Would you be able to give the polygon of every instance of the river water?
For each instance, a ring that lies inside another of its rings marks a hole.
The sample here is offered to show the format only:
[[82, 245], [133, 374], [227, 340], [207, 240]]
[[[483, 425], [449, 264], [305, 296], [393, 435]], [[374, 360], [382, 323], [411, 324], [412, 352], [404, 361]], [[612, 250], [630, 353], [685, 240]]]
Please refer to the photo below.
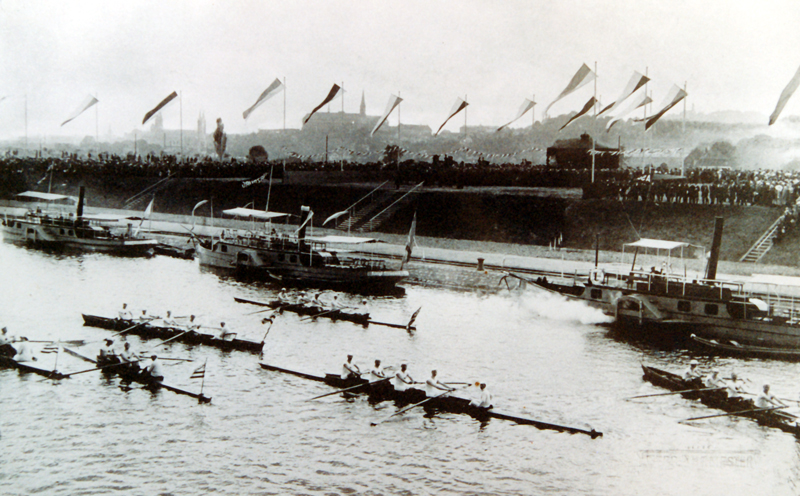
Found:
[[[427, 414], [418, 408], [377, 426], [370, 426], [397, 410], [392, 403], [369, 404], [364, 397], [308, 399], [332, 390], [316, 382], [261, 369], [254, 354], [172, 344], [158, 350], [159, 355], [195, 359], [165, 365], [166, 382], [197, 391], [201, 384], [188, 378], [194, 369], [207, 362], [204, 392], [214, 400], [205, 406], [186, 396], [121, 387], [117, 378], [105, 379], [95, 371], [57, 382], [0, 368], [0, 493], [7, 495], [169, 494], [174, 495], [239, 494], [367, 495], [386, 494], [592, 494], [627, 495], [798, 494], [800, 447], [793, 436], [746, 420], [724, 417], [686, 424], [677, 420], [720, 412], [672, 395], [626, 401], [630, 395], [664, 392], [642, 381], [641, 363], [681, 372], [691, 357], [683, 353], [651, 350], [615, 339], [597, 312], [532, 290], [486, 294], [410, 286], [403, 297], [367, 298], [374, 320], [403, 323], [420, 306], [416, 333], [379, 326], [362, 327], [323, 320], [304, 322], [294, 315], [280, 315], [267, 336], [263, 359], [268, 363], [316, 374], [337, 372], [349, 352], [364, 369], [377, 357], [387, 364], [409, 363], [411, 375], [422, 381], [434, 367], [444, 381], [487, 381], [499, 408], [555, 423], [602, 431], [602, 438], [547, 431], [495, 419], [483, 424], [463, 414]], [[35, 339], [82, 339], [96, 342], [75, 349], [93, 356], [108, 331], [82, 326], [81, 313], [114, 316], [122, 303], [149, 313], [199, 314], [208, 326], [223, 320], [241, 336], [260, 341], [266, 332], [255, 307], [234, 302], [234, 296], [267, 301], [281, 288], [241, 282], [199, 269], [196, 262], [166, 258], [130, 259], [94, 254], [71, 256], [50, 254], [0, 243], [0, 322], [16, 334]], [[768, 381], [779, 396], [798, 399], [797, 364], [779, 361], [704, 358], [702, 366], [749, 377], [752, 391]], [[66, 372], [90, 368], [89, 364], [59, 353], [58, 371]], [[57, 355], [40, 355], [39, 365], [52, 368]], [[130, 336], [133, 347], [142, 351], [148, 344]]]

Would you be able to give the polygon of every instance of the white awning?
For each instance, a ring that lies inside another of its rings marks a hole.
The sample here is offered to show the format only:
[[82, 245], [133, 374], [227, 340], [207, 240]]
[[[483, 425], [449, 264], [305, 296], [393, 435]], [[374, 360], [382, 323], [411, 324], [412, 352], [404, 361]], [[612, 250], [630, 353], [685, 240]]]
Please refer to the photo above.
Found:
[[646, 248], [662, 250], [673, 250], [673, 249], [691, 246], [690, 244], [683, 242], [678, 242], [662, 240], [648, 239], [640, 239], [639, 241], [624, 244], [625, 248], [629, 246], [639, 248]]
[[330, 236], [318, 237], [307, 237], [306, 239], [310, 241], [317, 242], [331, 243], [342, 244], [355, 244], [374, 243], [379, 241], [373, 238], [329, 235]]
[[87, 220], [91, 220], [105, 222], [112, 222], [119, 221], [122, 217], [118, 215], [110, 214], [104, 214], [101, 213], [97, 214], [86, 214], [82, 217]]
[[269, 220], [269, 219], [287, 216], [288, 214], [285, 213], [271, 212], [251, 209], [239, 207], [232, 209], [224, 210], [223, 213], [231, 216], [248, 217], [264, 220]]
[[29, 191], [18, 194], [17, 196], [39, 199], [39, 200], [52, 201], [67, 200], [72, 197], [69, 196], [47, 193], [32, 191]]
[[800, 278], [796, 277], [764, 274], [753, 274], [750, 282], [761, 284], [767, 284], [783, 286], [789, 286], [800, 287]]

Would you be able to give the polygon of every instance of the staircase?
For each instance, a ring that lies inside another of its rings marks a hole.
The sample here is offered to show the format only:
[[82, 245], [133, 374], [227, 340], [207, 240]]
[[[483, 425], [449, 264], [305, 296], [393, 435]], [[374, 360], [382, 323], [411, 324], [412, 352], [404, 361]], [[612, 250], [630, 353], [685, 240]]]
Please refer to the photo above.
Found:
[[337, 230], [346, 232], [352, 230], [364, 223], [365, 219], [369, 219], [382, 208], [393, 200], [396, 194], [394, 191], [378, 191], [373, 192], [369, 202], [357, 209], [343, 222], [336, 227]]
[[773, 240], [779, 227], [783, 217], [781, 216], [775, 221], [746, 253], [740, 260], [740, 262], [749, 262], [756, 263], [770, 250], [773, 245]]
[[173, 173], [150, 186], [127, 200], [124, 205], [124, 209], [132, 209], [132, 208], [142, 204], [146, 199], [151, 197], [168, 186], [171, 180], [177, 173]]
[[380, 211], [366, 222], [357, 228], [357, 232], [369, 232], [374, 231], [384, 222], [390, 218], [393, 213], [401, 207], [410, 202], [413, 197], [411, 195], [425, 183], [421, 182], [402, 195]]

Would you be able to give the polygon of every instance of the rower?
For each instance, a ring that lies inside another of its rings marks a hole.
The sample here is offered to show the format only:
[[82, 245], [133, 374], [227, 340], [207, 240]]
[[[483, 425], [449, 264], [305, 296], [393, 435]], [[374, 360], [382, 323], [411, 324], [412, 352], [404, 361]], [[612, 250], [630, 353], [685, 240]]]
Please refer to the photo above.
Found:
[[21, 337], [18, 344], [16, 348], [17, 352], [13, 359], [17, 362], [23, 362], [36, 361], [37, 359], [33, 354], [32, 350], [28, 342], [28, 338], [24, 337]]
[[278, 300], [282, 303], [284, 303], [288, 301], [288, 297], [286, 288], [282, 288], [278, 295]]
[[381, 360], [375, 360], [374, 367], [370, 370], [369, 381], [370, 384], [382, 380], [386, 378], [385, 372], [381, 366]]
[[231, 341], [235, 339], [236, 333], [231, 331], [229, 327], [226, 327], [225, 322], [220, 322], [220, 330], [219, 339], [227, 341]]
[[493, 400], [492, 395], [486, 389], [486, 384], [481, 382], [480, 387], [480, 391], [481, 393], [480, 400], [470, 400], [470, 406], [487, 409], [491, 409], [493, 406], [492, 402]]
[[426, 380], [426, 396], [430, 398], [442, 394], [447, 391], [453, 391], [454, 389], [440, 382], [437, 378], [437, 370], [432, 370], [430, 378]]
[[119, 354], [120, 362], [128, 366], [128, 368], [134, 371], [138, 371], [139, 367], [138, 362], [140, 358], [133, 352], [131, 351], [129, 342], [126, 342], [123, 351]]
[[196, 319], [195, 315], [190, 315], [190, 317], [189, 321], [186, 325], [187, 329], [192, 332], [198, 332], [199, 334], [200, 323], [195, 320]]
[[141, 322], [148, 322], [153, 319], [149, 317], [146, 314], [147, 310], [145, 309], [141, 311], [143, 312], [142, 313], [138, 320]]
[[112, 360], [116, 355], [115, 351], [113, 347], [113, 340], [109, 338], [105, 338], [105, 346], [99, 350], [99, 360]]
[[13, 340], [12, 336], [9, 335], [6, 327], [3, 327], [0, 331], [0, 356], [13, 356], [16, 354], [16, 350], [14, 348], [11, 344]]
[[335, 309], [339, 309], [343, 308], [341, 303], [338, 299], [338, 295], [334, 295], [331, 304], [330, 303], [331, 308]]
[[123, 303], [122, 308], [119, 312], [118, 317], [119, 320], [131, 320], [132, 316], [131, 312], [127, 308], [127, 303]]
[[768, 384], [764, 384], [762, 392], [757, 397], [755, 401], [755, 406], [758, 408], [763, 409], [779, 407], [785, 407], [787, 406], [771, 393], [770, 392], [770, 387]]
[[150, 378], [154, 381], [158, 382], [162, 382], [164, 378], [163, 373], [161, 366], [161, 362], [158, 361], [156, 355], [152, 355], [151, 358], [150, 364], [147, 366], [146, 371]]
[[698, 369], [697, 371], [697, 367], [699, 363], [698, 361], [693, 359], [689, 363], [689, 368], [685, 371], [683, 375], [683, 379], [687, 381], [692, 381], [696, 379], [701, 379], [702, 375]]
[[170, 310], [166, 310], [166, 315], [162, 320], [164, 324], [164, 325], [172, 327], [178, 325], [176, 320], [173, 318]]
[[347, 355], [347, 361], [343, 364], [341, 376], [340, 376], [342, 380], [355, 379], [360, 377], [361, 373], [359, 368], [356, 364], [352, 363], [353, 355]]
[[738, 402], [748, 401], [743, 398], [744, 391], [742, 387], [742, 381], [738, 378], [736, 373], [732, 372], [730, 379], [726, 383], [726, 392], [729, 399], [733, 401]]
[[710, 375], [702, 380], [706, 388], [715, 388], [720, 387], [725, 385], [722, 380], [719, 376], [719, 372], [715, 370]]
[[321, 308], [325, 306], [319, 298], [321, 293], [315, 293], [313, 298], [310, 303]]
[[407, 372], [407, 364], [404, 363], [394, 376], [392, 381], [395, 391], [404, 391], [408, 389], [414, 382], [414, 381], [411, 377]]

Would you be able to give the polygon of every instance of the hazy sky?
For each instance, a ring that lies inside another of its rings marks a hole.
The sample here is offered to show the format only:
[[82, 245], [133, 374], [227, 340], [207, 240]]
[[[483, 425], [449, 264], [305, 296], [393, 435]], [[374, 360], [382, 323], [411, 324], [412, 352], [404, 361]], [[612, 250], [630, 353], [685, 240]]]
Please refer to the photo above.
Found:
[[[345, 83], [345, 112], [357, 112], [363, 89], [369, 115], [381, 114], [391, 93], [401, 92], [402, 123], [429, 124], [434, 130], [443, 122], [457, 96], [468, 95], [468, 124], [499, 125], [513, 117], [525, 97], [537, 96], [536, 118], [559, 93], [582, 64], [598, 67], [598, 94], [608, 103], [619, 94], [634, 70], [649, 73], [654, 102], [659, 105], [672, 84], [687, 85], [689, 105], [701, 113], [730, 109], [770, 114], [780, 93], [800, 64], [800, 4], [795, 0], [754, 1], [726, 0], [631, 0], [599, 1], [560, 0], [466, 1], [199, 1], [0, 1], [0, 99], [0, 139], [24, 134], [26, 94], [29, 135], [94, 135], [96, 114], [93, 109], [63, 127], [59, 126], [89, 94], [97, 94], [100, 135], [141, 129], [142, 116], [175, 89], [182, 94], [183, 128], [194, 129], [199, 113], [204, 111], [210, 132], [218, 116], [232, 133], [283, 128], [283, 95], [263, 104], [245, 121], [241, 114], [276, 77], [287, 82], [286, 126], [299, 129], [302, 117], [323, 100], [333, 83]], [[590, 84], [552, 107], [551, 116], [580, 109], [593, 92]], [[180, 105], [174, 104], [162, 111], [166, 128], [179, 128]], [[783, 116], [800, 113], [800, 95], [785, 108]], [[452, 120], [445, 129], [455, 130], [464, 123], [461, 117]], [[341, 111], [341, 99], [336, 99], [330, 109]], [[530, 125], [529, 115], [516, 125]]]

